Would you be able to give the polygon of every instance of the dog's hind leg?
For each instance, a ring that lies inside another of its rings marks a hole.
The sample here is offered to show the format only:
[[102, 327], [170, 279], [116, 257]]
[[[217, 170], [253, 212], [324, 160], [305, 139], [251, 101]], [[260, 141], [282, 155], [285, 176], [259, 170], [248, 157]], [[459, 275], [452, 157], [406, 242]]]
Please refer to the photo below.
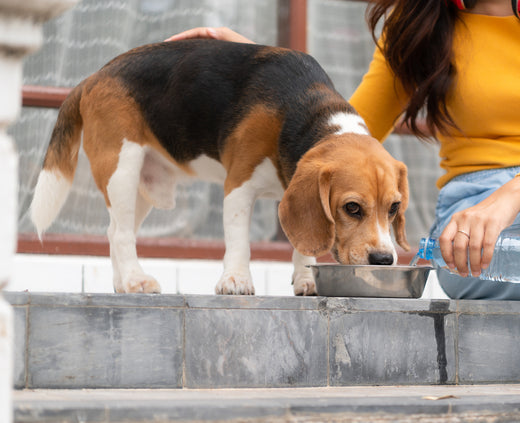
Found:
[[112, 265], [113, 277], [113, 281], [114, 291], [118, 293], [124, 293], [124, 289], [122, 283], [121, 277], [118, 264], [115, 253], [114, 242], [114, 236], [116, 232], [116, 221], [109, 208], [109, 213], [110, 221], [109, 226], [107, 230], [107, 235], [109, 240], [110, 252], [110, 256]]
[[114, 286], [117, 292], [142, 292], [149, 293], [160, 292], [160, 286], [154, 278], [144, 273], [138, 262], [136, 247], [136, 230], [150, 209], [150, 205], [139, 193], [140, 174], [145, 154], [144, 148], [138, 144], [124, 139], [116, 169], [110, 178], [106, 190], [110, 205], [109, 211], [111, 219], [111, 224], [108, 232], [111, 248], [111, 255], [114, 265]]
[[135, 214], [135, 218], [134, 231], [136, 235], [143, 222], [148, 215], [152, 208], [152, 203], [151, 205], [139, 191], [137, 195]]
[[[107, 232], [110, 246], [110, 254], [113, 271], [113, 283], [115, 292], [121, 293], [125, 292], [121, 276], [114, 246], [114, 238], [116, 231], [116, 220], [111, 211], [110, 212], [110, 224]], [[142, 223], [150, 211], [152, 206], [139, 192], [137, 195], [135, 213], [135, 219], [134, 232], [136, 235]]]

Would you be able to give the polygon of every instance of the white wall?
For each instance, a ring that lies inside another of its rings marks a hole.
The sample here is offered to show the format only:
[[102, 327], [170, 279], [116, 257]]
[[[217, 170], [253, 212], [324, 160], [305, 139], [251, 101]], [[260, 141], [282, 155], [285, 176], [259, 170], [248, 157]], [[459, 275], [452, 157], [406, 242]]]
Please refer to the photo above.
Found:
[[[53, 292], [113, 293], [111, 262], [105, 257], [18, 254], [15, 256], [13, 276], [6, 290], [10, 291]], [[145, 258], [140, 260], [144, 270], [158, 280], [162, 287], [162, 292], [170, 294], [214, 294], [214, 288], [220, 277], [223, 269], [221, 260], [186, 260]], [[292, 264], [288, 262], [253, 261], [250, 266], [257, 295], [293, 296], [293, 289], [291, 284]], [[424, 298], [447, 298], [437, 282], [433, 271], [425, 289]]]

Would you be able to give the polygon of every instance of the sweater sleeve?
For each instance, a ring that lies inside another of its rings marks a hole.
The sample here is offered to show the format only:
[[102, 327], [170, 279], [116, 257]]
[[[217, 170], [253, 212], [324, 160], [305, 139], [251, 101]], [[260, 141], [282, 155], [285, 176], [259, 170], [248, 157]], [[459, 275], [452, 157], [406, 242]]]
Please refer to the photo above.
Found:
[[376, 138], [382, 142], [392, 130], [396, 121], [401, 114], [406, 104], [406, 97], [403, 89], [400, 83], [396, 82], [393, 73], [388, 66], [384, 57], [380, 50], [376, 46], [372, 61], [367, 72], [364, 76], [361, 83], [353, 94], [349, 101], [364, 120], [371, 134]]

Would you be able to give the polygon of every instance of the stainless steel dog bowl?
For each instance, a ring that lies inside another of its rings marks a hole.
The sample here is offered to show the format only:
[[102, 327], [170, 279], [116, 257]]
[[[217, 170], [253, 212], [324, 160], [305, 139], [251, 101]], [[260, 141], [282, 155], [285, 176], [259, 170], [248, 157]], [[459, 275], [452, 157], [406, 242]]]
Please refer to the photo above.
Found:
[[324, 264], [309, 266], [312, 268], [319, 296], [364, 297], [407, 298], [418, 298], [422, 295], [431, 267], [425, 266], [391, 266], [357, 265]]

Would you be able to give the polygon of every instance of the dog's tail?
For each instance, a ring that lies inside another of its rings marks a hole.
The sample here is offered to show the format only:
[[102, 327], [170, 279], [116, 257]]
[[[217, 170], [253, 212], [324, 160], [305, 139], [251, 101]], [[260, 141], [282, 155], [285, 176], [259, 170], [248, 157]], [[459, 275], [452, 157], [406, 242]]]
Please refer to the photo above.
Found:
[[45, 157], [42, 170], [39, 175], [30, 209], [32, 221], [36, 227], [40, 240], [42, 234], [52, 223], [60, 211], [68, 195], [74, 176], [78, 160], [78, 154], [81, 142], [81, 135], [83, 124], [79, 106], [83, 88], [83, 83], [72, 90], [60, 108], [58, 116]]

